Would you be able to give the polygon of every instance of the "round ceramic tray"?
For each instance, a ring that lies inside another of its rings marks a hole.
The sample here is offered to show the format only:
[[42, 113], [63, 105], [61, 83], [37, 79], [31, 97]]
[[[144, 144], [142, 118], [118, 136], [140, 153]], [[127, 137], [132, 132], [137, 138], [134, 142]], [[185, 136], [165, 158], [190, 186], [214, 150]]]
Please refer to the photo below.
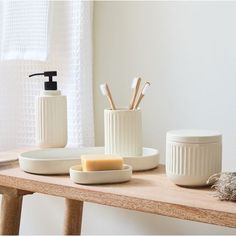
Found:
[[[84, 154], [104, 154], [104, 147], [88, 147], [86, 148], [62, 148], [42, 149], [21, 153], [19, 157], [19, 162], [21, 169], [27, 172], [38, 174], [68, 174], [70, 167], [80, 164], [80, 156]], [[151, 169], [157, 167], [159, 163], [159, 151], [155, 149], [149, 148], [143, 148], [143, 155], [136, 157], [124, 157], [124, 163], [133, 167], [133, 171], [138, 171]]]
[[127, 157], [123, 157], [124, 161], [125, 164], [133, 166], [132, 167], [134, 172], [135, 171], [142, 171], [152, 169], [158, 166], [159, 165], [160, 157], [159, 152], [157, 149], [149, 148], [143, 148], [143, 155], [141, 156]]
[[19, 162], [20, 168], [27, 172], [38, 174], [68, 174], [70, 167], [75, 165], [80, 164], [80, 155], [85, 154], [91, 154], [91, 148], [54, 148], [51, 149], [42, 149], [26, 152], [20, 154], [19, 158]]
[[130, 180], [132, 175], [132, 167], [128, 165], [123, 165], [123, 169], [122, 170], [118, 170], [98, 171], [82, 171], [82, 166], [80, 165], [75, 165], [77, 166], [72, 166], [70, 169], [70, 179], [74, 182], [80, 184], [99, 184], [118, 183], [125, 182]]

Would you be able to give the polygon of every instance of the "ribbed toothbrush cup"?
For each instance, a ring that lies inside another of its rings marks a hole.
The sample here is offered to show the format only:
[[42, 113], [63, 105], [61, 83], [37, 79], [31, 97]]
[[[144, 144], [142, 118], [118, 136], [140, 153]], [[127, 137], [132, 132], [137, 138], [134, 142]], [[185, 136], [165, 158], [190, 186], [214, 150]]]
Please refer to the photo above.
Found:
[[105, 154], [119, 155], [124, 157], [131, 156], [142, 156], [142, 115], [141, 110], [137, 110], [117, 109], [118, 110], [104, 109], [104, 124], [105, 146]]

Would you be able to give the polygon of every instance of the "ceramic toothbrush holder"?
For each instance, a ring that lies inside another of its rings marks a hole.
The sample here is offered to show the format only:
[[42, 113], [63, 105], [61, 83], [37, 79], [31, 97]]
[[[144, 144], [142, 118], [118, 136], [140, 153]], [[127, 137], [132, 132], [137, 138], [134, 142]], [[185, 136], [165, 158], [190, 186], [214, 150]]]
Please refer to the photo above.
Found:
[[167, 132], [166, 141], [166, 171], [167, 175], [175, 184], [183, 186], [202, 186], [207, 185], [207, 181], [210, 176], [216, 173], [221, 172], [222, 154], [222, 135], [217, 132], [205, 130], [176, 130]]
[[142, 117], [141, 110], [134, 110], [120, 109], [116, 110], [104, 109], [104, 124], [105, 146], [105, 154], [118, 155], [125, 157], [132, 156], [142, 156]]

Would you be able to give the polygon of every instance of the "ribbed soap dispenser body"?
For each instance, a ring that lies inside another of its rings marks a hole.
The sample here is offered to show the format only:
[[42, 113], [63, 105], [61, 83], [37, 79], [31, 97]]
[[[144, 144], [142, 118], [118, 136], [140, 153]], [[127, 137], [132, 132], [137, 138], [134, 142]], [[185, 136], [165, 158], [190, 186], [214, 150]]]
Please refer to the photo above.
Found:
[[53, 76], [57, 75], [57, 71], [47, 71], [49, 72], [40, 73], [31, 75], [29, 76], [41, 75], [48, 76], [50, 81], [45, 82], [45, 90], [41, 92], [40, 96], [36, 97], [36, 144], [41, 148], [62, 148], [66, 146], [67, 142], [67, 100], [66, 96], [61, 95], [61, 92], [57, 88], [57, 82], [53, 81]]
[[36, 98], [36, 142], [39, 147], [44, 148], [61, 148], [66, 146], [67, 142], [67, 101], [66, 96], [61, 95], [60, 91], [44, 91], [40, 96]]

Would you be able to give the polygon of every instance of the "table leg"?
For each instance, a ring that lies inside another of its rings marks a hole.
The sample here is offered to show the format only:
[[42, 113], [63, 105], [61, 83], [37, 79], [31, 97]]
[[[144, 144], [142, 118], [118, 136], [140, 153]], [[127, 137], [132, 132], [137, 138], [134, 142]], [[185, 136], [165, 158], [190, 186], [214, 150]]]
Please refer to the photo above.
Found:
[[64, 235], [80, 235], [81, 233], [82, 218], [83, 208], [83, 202], [81, 201], [69, 199], [65, 199], [65, 214], [64, 231]]
[[31, 194], [31, 192], [28, 192], [10, 188], [4, 187], [0, 187], [0, 192], [3, 194], [1, 206], [0, 230], [0, 235], [15, 235], [19, 234], [20, 223], [23, 195], [27, 194]]

